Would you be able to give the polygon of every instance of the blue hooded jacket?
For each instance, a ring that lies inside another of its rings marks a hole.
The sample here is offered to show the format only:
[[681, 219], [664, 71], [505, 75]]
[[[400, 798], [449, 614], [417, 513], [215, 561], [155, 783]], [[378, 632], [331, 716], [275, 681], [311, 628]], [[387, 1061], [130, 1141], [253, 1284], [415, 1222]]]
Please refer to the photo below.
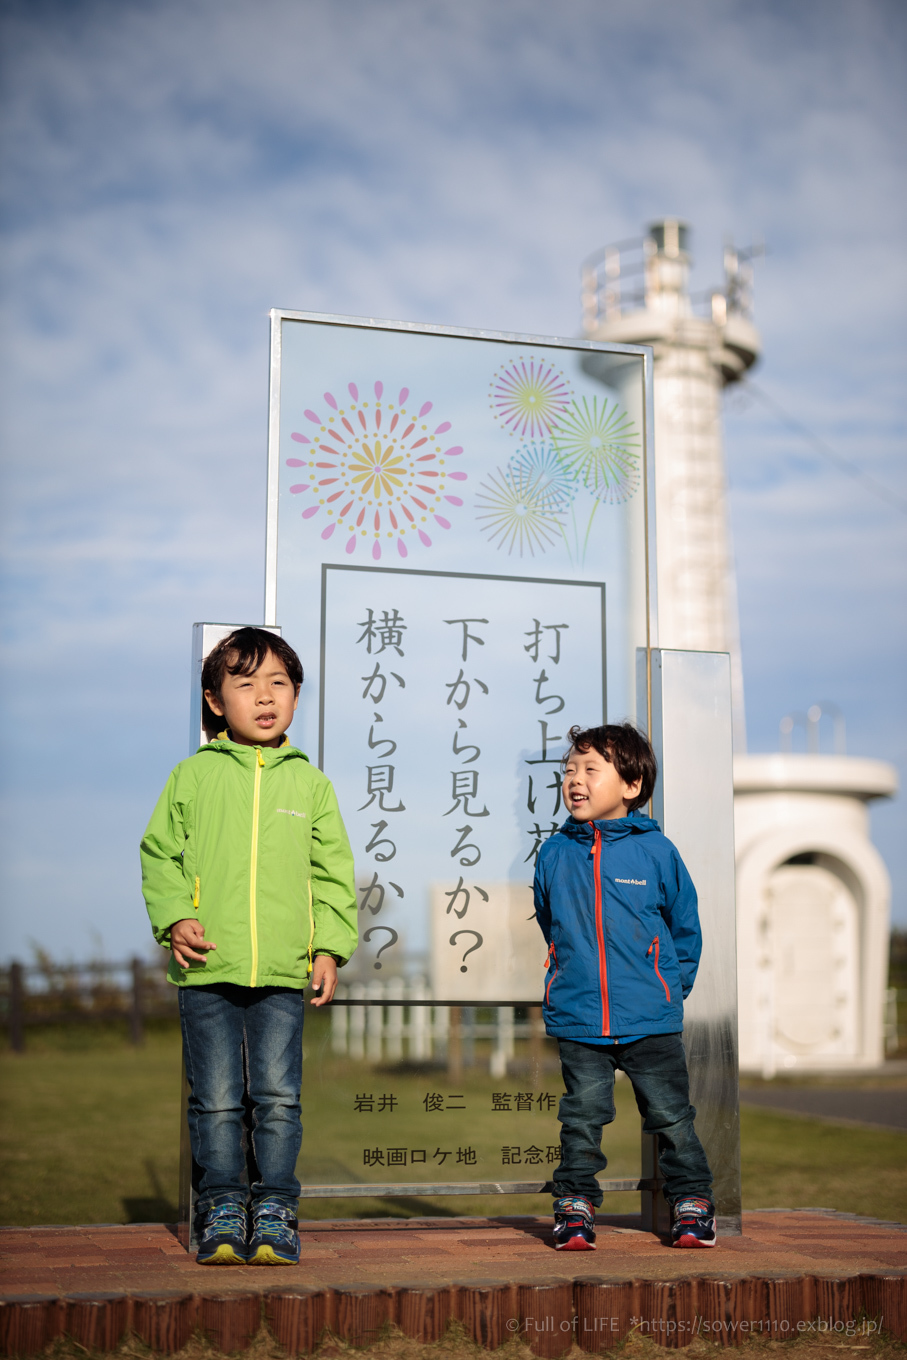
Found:
[[621, 819], [578, 822], [571, 817], [541, 846], [534, 881], [535, 912], [549, 948], [543, 1012], [548, 1034], [574, 1039], [664, 1034], [683, 1030], [683, 1000], [692, 988], [702, 950], [696, 891], [679, 853], [654, 820], [635, 812]]

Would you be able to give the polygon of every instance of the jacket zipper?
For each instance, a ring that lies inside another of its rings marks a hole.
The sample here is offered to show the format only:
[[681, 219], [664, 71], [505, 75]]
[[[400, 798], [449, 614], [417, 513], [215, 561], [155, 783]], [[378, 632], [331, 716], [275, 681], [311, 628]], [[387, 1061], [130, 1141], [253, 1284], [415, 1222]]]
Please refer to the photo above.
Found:
[[652, 954], [654, 949], [654, 969], [664, 988], [667, 1000], [670, 1002], [671, 998], [668, 986], [659, 968], [659, 956], [660, 942], [657, 935], [652, 942], [647, 952], [647, 957]]
[[594, 840], [592, 853], [594, 874], [595, 912], [595, 921], [599, 955], [600, 987], [602, 1010], [602, 1037], [608, 1036], [610, 1028], [610, 1013], [607, 974], [607, 963], [604, 934], [602, 900], [601, 875], [601, 834], [597, 826], [594, 830]]
[[314, 912], [313, 905], [313, 892], [310, 876], [308, 887], [310, 932], [307, 951], [307, 976], [311, 977], [313, 970], [313, 946], [315, 930]]
[[254, 780], [251, 849], [250, 880], [250, 922], [251, 944], [251, 973], [249, 986], [257, 986], [258, 958], [257, 911], [257, 880], [261, 773], [265, 763], [260, 748], [255, 748], [257, 757]]
[[546, 1004], [550, 1004], [550, 988], [557, 974], [558, 968], [556, 953], [553, 942], [549, 945], [548, 958], [546, 961], [546, 970], [549, 969], [552, 957], [554, 960], [554, 970], [549, 978], [545, 993], [545, 1000]]
[[193, 901], [192, 902], [193, 908], [197, 911], [199, 907], [200, 891], [200, 878], [197, 874], [195, 878]]

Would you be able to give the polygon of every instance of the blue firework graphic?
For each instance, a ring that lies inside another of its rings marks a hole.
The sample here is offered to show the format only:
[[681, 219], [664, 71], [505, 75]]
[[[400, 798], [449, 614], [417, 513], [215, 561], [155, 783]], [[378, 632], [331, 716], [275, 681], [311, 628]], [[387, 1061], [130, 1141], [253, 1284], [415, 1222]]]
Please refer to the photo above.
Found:
[[518, 471], [529, 480], [541, 502], [549, 509], [560, 511], [567, 509], [576, 495], [580, 485], [577, 472], [563, 460], [549, 441], [529, 441], [519, 449], [510, 461], [510, 468]]

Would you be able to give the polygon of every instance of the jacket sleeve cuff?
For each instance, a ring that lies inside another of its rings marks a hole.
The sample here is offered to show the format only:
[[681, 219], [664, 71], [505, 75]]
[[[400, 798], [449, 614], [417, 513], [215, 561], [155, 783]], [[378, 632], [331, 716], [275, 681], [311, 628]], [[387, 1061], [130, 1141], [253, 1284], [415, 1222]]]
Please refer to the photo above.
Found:
[[177, 916], [175, 916], [164, 924], [154, 923], [152, 927], [153, 934], [157, 943], [168, 950], [171, 946], [171, 932], [172, 926], [180, 920], [189, 919], [187, 913]]

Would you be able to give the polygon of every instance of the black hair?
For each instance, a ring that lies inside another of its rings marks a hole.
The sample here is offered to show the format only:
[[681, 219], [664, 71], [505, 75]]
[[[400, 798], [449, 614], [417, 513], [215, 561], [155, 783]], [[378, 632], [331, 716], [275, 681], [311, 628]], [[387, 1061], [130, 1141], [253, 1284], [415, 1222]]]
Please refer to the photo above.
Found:
[[630, 811], [640, 808], [651, 799], [657, 777], [657, 761], [653, 750], [646, 736], [630, 723], [604, 725], [585, 729], [576, 724], [567, 732], [572, 748], [583, 754], [593, 748], [614, 766], [621, 779], [631, 786], [638, 778], [641, 782], [639, 794], [626, 805]]
[[235, 630], [215, 645], [204, 661], [201, 678], [202, 698], [202, 725], [210, 742], [225, 726], [225, 717], [214, 714], [205, 697], [205, 691], [209, 691], [221, 700], [225, 675], [251, 675], [260, 667], [269, 651], [282, 663], [298, 695], [304, 676], [303, 668], [296, 652], [280, 636], [260, 627], [246, 626]]

